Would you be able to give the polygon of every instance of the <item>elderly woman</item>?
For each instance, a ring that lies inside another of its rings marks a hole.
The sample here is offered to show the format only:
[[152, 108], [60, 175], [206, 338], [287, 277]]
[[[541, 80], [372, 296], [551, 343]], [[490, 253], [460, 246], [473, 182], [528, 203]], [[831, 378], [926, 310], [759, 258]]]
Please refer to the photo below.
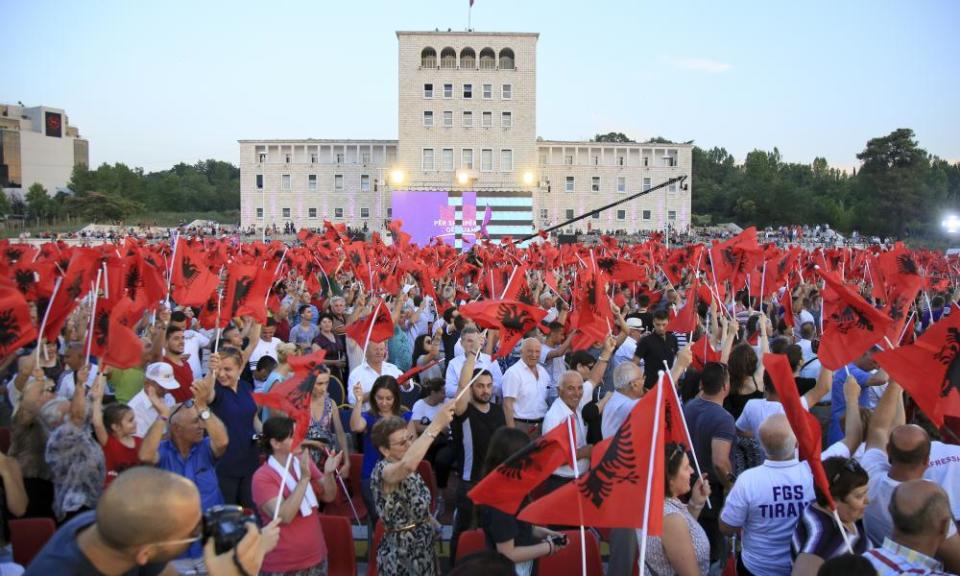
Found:
[[[796, 526], [791, 544], [791, 554], [794, 560], [793, 576], [803, 576], [816, 574], [825, 561], [848, 552], [844, 538], [828, 505], [827, 496], [815, 485], [816, 501], [808, 506]], [[822, 462], [830, 487], [830, 491], [848, 539], [856, 555], [861, 555], [872, 547], [864, 531], [863, 518], [868, 502], [868, 474], [854, 458], [832, 457]]]
[[[86, 400], [86, 390], [84, 386], [76, 386], [71, 401], [57, 397], [44, 404], [39, 413], [40, 422], [49, 435], [46, 443], [45, 458], [50, 467], [54, 490], [53, 510], [58, 522], [63, 523], [78, 514], [95, 508], [102, 492], [106, 476], [105, 458], [102, 449], [94, 439], [90, 426]], [[85, 382], [89, 369], [88, 365], [79, 370], [79, 382]], [[106, 383], [100, 378], [94, 387], [101, 387]], [[91, 391], [95, 395], [102, 395], [102, 389]]]
[[[53, 517], [52, 505], [54, 493], [49, 464], [45, 461], [44, 452], [48, 436], [39, 418], [40, 409], [50, 400], [55, 397], [55, 384], [46, 377], [42, 369], [34, 369], [32, 355], [20, 359], [21, 373], [26, 374], [21, 385], [22, 395], [12, 416], [11, 445], [7, 455], [18, 463], [21, 471], [26, 492], [28, 505], [25, 515], [29, 517]], [[11, 395], [16, 388], [10, 387]]]
[[664, 463], [666, 478], [664, 489], [665, 494], [663, 527], [662, 536], [647, 536], [647, 553], [644, 570], [646, 574], [657, 576], [693, 576], [709, 573], [710, 549], [709, 539], [697, 519], [710, 494], [710, 485], [701, 478], [696, 481], [688, 503], [684, 505], [680, 498], [691, 492], [691, 478], [694, 472], [684, 447], [676, 442], [665, 445], [665, 458]]
[[370, 480], [370, 487], [377, 512], [384, 523], [385, 533], [377, 552], [378, 572], [384, 576], [395, 576], [415, 574], [422, 576], [434, 576], [440, 573], [435, 548], [436, 537], [435, 520], [430, 514], [430, 491], [417, 472], [419, 464], [435, 439], [450, 423], [454, 414], [454, 405], [451, 400], [438, 412], [431, 424], [417, 440], [409, 431], [407, 422], [397, 416], [387, 416], [375, 424], [372, 431], [373, 444], [383, 458], [374, 467]]

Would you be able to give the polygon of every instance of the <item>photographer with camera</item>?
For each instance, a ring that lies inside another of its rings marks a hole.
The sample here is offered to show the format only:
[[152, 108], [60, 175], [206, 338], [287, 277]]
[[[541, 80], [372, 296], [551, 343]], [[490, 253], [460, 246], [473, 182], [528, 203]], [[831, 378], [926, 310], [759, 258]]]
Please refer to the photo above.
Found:
[[[253, 497], [262, 521], [267, 524], [273, 517], [279, 520], [282, 539], [276, 549], [265, 558], [262, 575], [295, 574], [299, 576], [327, 576], [328, 551], [319, 519], [319, 502], [333, 502], [337, 494], [335, 472], [342, 459], [342, 452], [332, 453], [326, 459], [323, 473], [315, 466], [308, 449], [303, 449], [298, 456], [291, 456], [295, 421], [289, 417], [273, 416], [264, 423], [261, 444], [269, 459], [255, 472], [253, 479]], [[281, 483], [284, 484], [282, 499], [278, 499]]]
[[[534, 573], [534, 561], [541, 557], [553, 554], [567, 545], [566, 536], [558, 532], [526, 523], [517, 519], [516, 515], [512, 515], [488, 506], [477, 506], [478, 524], [483, 529], [488, 547], [504, 555], [514, 563], [517, 576], [527, 576]], [[531, 437], [518, 428], [501, 427], [493, 434], [485, 457], [483, 469], [485, 475], [491, 472], [515, 453], [528, 445]]]
[[204, 557], [207, 572], [212, 576], [247, 576], [258, 573], [264, 556], [276, 546], [279, 535], [277, 524], [273, 522], [261, 531], [252, 523], [233, 527], [234, 545], [217, 554], [217, 537], [208, 531], [200, 507], [200, 495], [195, 485], [184, 477], [165, 471], [147, 467], [135, 467], [119, 475], [105, 492], [94, 511], [81, 513], [62, 526], [33, 560], [25, 574], [29, 576], [102, 574], [109, 575], [148, 575], [178, 573], [169, 563], [183, 554], [189, 545], [206, 538]]

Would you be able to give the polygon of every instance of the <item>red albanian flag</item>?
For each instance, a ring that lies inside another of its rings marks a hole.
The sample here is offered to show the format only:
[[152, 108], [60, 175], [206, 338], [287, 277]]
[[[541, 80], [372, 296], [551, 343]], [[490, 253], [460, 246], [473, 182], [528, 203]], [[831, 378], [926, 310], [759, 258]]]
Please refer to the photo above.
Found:
[[138, 367], [142, 366], [143, 343], [130, 326], [129, 318], [132, 310], [135, 306], [134, 302], [128, 297], [124, 297], [113, 305], [108, 317], [108, 332], [106, 336], [106, 346], [102, 356], [102, 364], [122, 369]]
[[597, 267], [602, 271], [607, 274], [612, 281], [617, 282], [645, 282], [647, 279], [647, 274], [645, 269], [635, 264], [616, 257], [597, 258]]
[[874, 357], [882, 368], [911, 395], [925, 415], [938, 427], [943, 427], [945, 416], [960, 417], [960, 314], [953, 313], [930, 326], [914, 344], [876, 353]]
[[696, 266], [700, 261], [702, 256], [703, 245], [699, 244], [695, 244], [670, 250], [666, 260], [662, 267], [662, 271], [667, 277], [671, 284], [675, 285], [679, 284], [682, 278], [684, 270]]
[[762, 260], [762, 251], [757, 242], [756, 229], [751, 227], [731, 239], [715, 245], [710, 249], [710, 255], [717, 282], [721, 283], [727, 280], [731, 280], [733, 289], [738, 290], [743, 287], [747, 274], [752, 272]]
[[288, 364], [293, 370], [293, 375], [285, 381], [277, 384], [267, 393], [254, 393], [253, 398], [257, 405], [281, 412], [285, 414], [296, 422], [293, 439], [293, 448], [297, 447], [305, 437], [310, 423], [310, 406], [313, 389], [317, 379], [320, 375], [328, 372], [323, 363], [325, 351], [321, 349], [309, 355], [288, 357]]
[[699, 280], [694, 280], [693, 284], [687, 289], [687, 301], [683, 307], [668, 323], [666, 330], [671, 332], [690, 333], [695, 330], [699, 320], [697, 309], [698, 304], [697, 299], [699, 288]]
[[49, 308], [48, 319], [42, 336], [48, 341], [54, 341], [59, 335], [68, 317], [75, 307], [78, 300], [84, 296], [92, 289], [99, 259], [95, 251], [83, 248], [79, 248], [74, 251], [57, 293], [44, 303], [42, 298], [38, 302], [38, 311]]
[[37, 340], [37, 329], [31, 320], [29, 306], [23, 295], [15, 288], [8, 286], [0, 286], [0, 358], [8, 357], [27, 344]]
[[[230, 319], [240, 316], [249, 315], [262, 324], [266, 323], [267, 317], [266, 303], [267, 293], [271, 286], [274, 271], [263, 269], [253, 265], [233, 264], [228, 270], [224, 296], [221, 313], [221, 323], [224, 318]], [[205, 306], [209, 303], [209, 292], [198, 305]]]
[[721, 352], [714, 349], [710, 343], [708, 335], [703, 335], [699, 338], [691, 343], [690, 347], [693, 355], [692, 366], [698, 370], [702, 370], [706, 363], [715, 362], [719, 362], [721, 357]]
[[824, 334], [822, 336], [819, 351], [819, 357], [823, 366], [832, 370], [837, 370], [859, 357], [872, 346], [882, 340], [892, 322], [890, 318], [872, 306], [843, 283], [833, 274], [818, 268], [818, 272], [826, 282], [826, 289], [823, 293]]
[[797, 386], [787, 356], [782, 354], [766, 354], [763, 358], [763, 364], [775, 387], [786, 415], [797, 439], [800, 458], [808, 463], [811, 469], [816, 487], [826, 496], [831, 509], [835, 508], [827, 478], [821, 460], [821, 428], [817, 418], [802, 406]]
[[483, 505], [495, 508], [514, 516], [525, 498], [560, 466], [565, 464], [571, 465], [571, 449], [568, 419], [515, 453], [476, 484], [467, 495], [477, 505]]
[[527, 333], [536, 328], [547, 314], [545, 310], [516, 301], [501, 300], [469, 303], [459, 308], [461, 315], [472, 320], [480, 327], [486, 329], [494, 329], [499, 331], [499, 342], [495, 358], [505, 356], [511, 352], [518, 341]]
[[188, 306], [202, 306], [219, 284], [219, 278], [209, 270], [202, 253], [181, 237], [178, 242], [172, 268], [172, 297], [177, 304]]
[[371, 342], [382, 342], [391, 338], [394, 334], [394, 324], [388, 306], [382, 301], [378, 301], [373, 313], [361, 320], [352, 323], [345, 328], [346, 335], [354, 340], [359, 345], [364, 348]]
[[[663, 379], [638, 402], [622, 426], [613, 436], [598, 443], [592, 452], [590, 469], [578, 479], [563, 486], [524, 508], [518, 517], [523, 521], [540, 525], [582, 525], [598, 527], [643, 528], [643, 509], [647, 490], [651, 490], [647, 530], [647, 535], [659, 535], [662, 531], [664, 492], [664, 444], [665, 430], [664, 403], [659, 401], [658, 393], [664, 396]], [[654, 466], [651, 485], [647, 484], [650, 463]]]

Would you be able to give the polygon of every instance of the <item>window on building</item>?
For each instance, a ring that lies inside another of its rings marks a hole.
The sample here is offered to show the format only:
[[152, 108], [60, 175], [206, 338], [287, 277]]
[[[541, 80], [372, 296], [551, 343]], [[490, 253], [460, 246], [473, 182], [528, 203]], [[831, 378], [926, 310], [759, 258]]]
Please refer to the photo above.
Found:
[[513, 172], [513, 157], [512, 150], [508, 149], [502, 149], [501, 152], [500, 170], [503, 172]]
[[461, 50], [460, 57], [460, 68], [463, 69], [471, 70], [476, 68], [476, 57], [475, 53], [473, 49], [468, 47]]
[[643, 166], [648, 168], [650, 159], [649, 156], [643, 156]]
[[482, 99], [492, 99], [492, 84], [487, 83], [482, 85]]
[[360, 176], [360, 186], [361, 192], [370, 192], [370, 176], [365, 174]]
[[337, 153], [336, 156], [336, 162], [339, 166], [339, 164], [343, 164], [344, 160], [344, 154], [342, 153]]
[[509, 48], [504, 48], [500, 50], [499, 57], [499, 68], [503, 70], [509, 70], [514, 69], [514, 52]]
[[452, 98], [453, 96], [453, 84], [444, 84], [443, 87], [443, 97], [447, 99]]
[[571, 176], [566, 176], [565, 181], [565, 192], [574, 192], [575, 188], [575, 177]]
[[426, 148], [422, 150], [422, 170], [434, 170], [434, 150], [431, 148]]
[[650, 190], [652, 186], [651, 184], [651, 180], [652, 179], [644, 177], [646, 178], [643, 178], [643, 186], [642, 191], [646, 191]]
[[676, 211], [672, 210], [668, 211], [668, 220], [672, 220], [670, 221], [676, 220]]
[[433, 127], [433, 111], [423, 111], [423, 125], [426, 127]]
[[265, 153], [260, 153], [258, 156], [258, 160], [260, 164], [266, 163], [267, 159], [267, 154]]
[[281, 189], [287, 191], [291, 190], [291, 175], [287, 174], [281, 175]]
[[621, 220], [621, 221], [626, 219], [626, 211], [622, 209], [618, 210], [617, 209], [616, 216], [617, 220]]
[[312, 153], [311, 152], [310, 157], [311, 164], [316, 164], [318, 161], [318, 157], [317, 153]]
[[335, 218], [342, 219], [343, 217], [343, 208], [335, 208], [335, 210], [334, 214]]
[[260, 219], [262, 219], [264, 214], [263, 213], [263, 208], [257, 208], [256, 211], [256, 217]]
[[621, 166], [625, 166], [626, 162], [626, 160], [625, 156], [620, 155], [619, 157], [618, 155], [618, 165]]
[[541, 208], [540, 211], [540, 218], [543, 220], [547, 220], [549, 217], [549, 210], [545, 208]]
[[482, 126], [486, 128], [492, 127], [492, 112], [484, 111], [482, 114]]
[[362, 218], [369, 218], [369, 208], [365, 207], [361, 207], [360, 212], [361, 219]]
[[574, 156], [572, 155], [566, 155], [565, 158], [565, 164], [568, 165], [573, 165], [574, 161]]
[[453, 127], [453, 111], [443, 111], [443, 123], [444, 127]]
[[574, 218], [574, 210], [572, 209], [566, 209], [565, 212], [565, 218], [569, 220], [570, 219]]
[[463, 168], [471, 170], [474, 168], [473, 149], [462, 149], [461, 167]]
[[493, 149], [483, 149], [481, 152], [481, 171], [488, 172], [493, 170]]
[[472, 99], [472, 84], [464, 84], [463, 87], [463, 98], [466, 99]]
[[286, 155], [285, 153], [285, 163], [288, 164], [291, 162], [291, 154], [287, 153]]
[[436, 50], [430, 47], [425, 47], [421, 52], [421, 68], [436, 68]]
[[503, 128], [512, 128], [512, 113], [508, 111], [503, 111], [501, 117], [501, 124]]
[[425, 83], [424, 86], [424, 98], [433, 98], [433, 84], [431, 83]]
[[472, 111], [464, 111], [462, 119], [464, 127], [473, 127], [473, 120]]
[[308, 217], [311, 218], [316, 218], [317, 216], [317, 209], [315, 208], [309, 208], [308, 211]]
[[617, 180], [617, 192], [620, 193], [625, 193], [626, 191], [626, 178], [624, 177], [618, 177]]
[[361, 164], [365, 165], [370, 163], [371, 157], [369, 152], [361, 152]]
[[264, 176], [261, 174], [257, 174], [256, 177], [256, 188], [259, 190], [263, 189], [264, 185]]
[[308, 175], [308, 191], [317, 191], [318, 186], [317, 175], [313, 174]]
[[287, 207], [283, 207], [285, 208], [282, 208], [282, 217], [285, 218], [290, 218], [291, 214], [291, 209]]
[[601, 178], [598, 176], [593, 176], [591, 180], [591, 191], [594, 192], [599, 192], [600, 190], [600, 182]]
[[337, 173], [334, 177], [334, 188], [335, 192], [343, 192], [343, 175]]
[[457, 56], [455, 50], [452, 48], [446, 47], [441, 52], [441, 68], [450, 69], [456, 68], [457, 64]]
[[496, 68], [496, 53], [490, 48], [483, 48], [479, 55], [480, 70], [492, 70]]
[[652, 214], [651, 210], [643, 210], [642, 213], [642, 219], [646, 221], [647, 221], [651, 220], [652, 216]]
[[441, 170], [446, 171], [452, 171], [454, 168], [454, 158], [453, 149], [448, 148], [444, 148], [442, 151], [442, 157]]
[[512, 84], [502, 84], [502, 100], [508, 100], [512, 99]]

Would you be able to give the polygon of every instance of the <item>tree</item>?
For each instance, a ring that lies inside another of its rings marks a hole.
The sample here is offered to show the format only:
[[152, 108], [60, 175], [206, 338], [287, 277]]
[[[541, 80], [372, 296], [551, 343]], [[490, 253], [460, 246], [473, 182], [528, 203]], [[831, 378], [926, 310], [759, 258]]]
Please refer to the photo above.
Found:
[[10, 214], [12, 209], [11, 204], [5, 192], [0, 191], [0, 217], [5, 217]]
[[53, 201], [49, 196], [45, 188], [39, 183], [35, 183], [29, 187], [26, 197], [27, 215], [32, 219], [44, 219], [54, 214], [56, 208]]
[[676, 144], [673, 141], [659, 136], [656, 136], [644, 142], [644, 143], [655, 144]]
[[605, 134], [598, 134], [590, 141], [595, 142], [627, 143], [636, 142], [621, 132], [610, 132]]

